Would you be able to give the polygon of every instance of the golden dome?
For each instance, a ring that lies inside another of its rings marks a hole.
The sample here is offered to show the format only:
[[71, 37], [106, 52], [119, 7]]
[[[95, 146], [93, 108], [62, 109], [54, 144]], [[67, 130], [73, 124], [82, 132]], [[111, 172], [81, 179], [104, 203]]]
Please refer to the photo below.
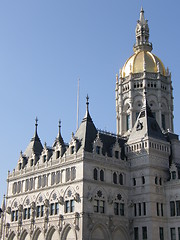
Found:
[[127, 60], [122, 69], [122, 77], [126, 77], [127, 76], [131, 73], [139, 73], [144, 71], [154, 73], [160, 72], [163, 75], [165, 75], [165, 68], [163, 64], [159, 58], [150, 52], [148, 51], [146, 51], [142, 50], [144, 51], [139, 51], [134, 54]]

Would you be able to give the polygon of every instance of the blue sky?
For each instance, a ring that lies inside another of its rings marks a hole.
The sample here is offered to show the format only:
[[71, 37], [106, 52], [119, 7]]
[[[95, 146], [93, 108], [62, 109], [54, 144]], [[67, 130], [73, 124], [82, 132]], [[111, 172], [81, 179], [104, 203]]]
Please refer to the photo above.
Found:
[[58, 120], [62, 119], [62, 134], [65, 141], [69, 142], [72, 132], [76, 132], [76, 112], [77, 82], [80, 77], [80, 107], [79, 118], [82, 119], [85, 113], [86, 94], [90, 96], [90, 112], [96, 127], [116, 133], [115, 108], [115, 76], [128, 58], [133, 54], [132, 48], [135, 41], [135, 32], [136, 22], [139, 18], [140, 9], [142, 4], [145, 11], [145, 18], [149, 20], [150, 34], [150, 40], [153, 44], [153, 51], [171, 71], [174, 90], [174, 117], [175, 133], [180, 134], [180, 127], [178, 123], [180, 119], [179, 107], [180, 97], [179, 91], [180, 87], [179, 71], [180, 67], [180, 46], [179, 42], [180, 36], [179, 30], [180, 16], [179, 12], [180, 4], [178, 0], [170, 1], [141, 1], [133, 0], [129, 1], [109, 0], [70, 0], [66, 1], [56, 0], [15, 0], [1, 0], [0, 5], [0, 105], [1, 112], [0, 125], [0, 144], [1, 148], [0, 201], [6, 190], [6, 180], [8, 170], [12, 171], [16, 166], [21, 150], [24, 151], [34, 133], [35, 116], [39, 119], [38, 133], [43, 144], [52, 145], [58, 131]]

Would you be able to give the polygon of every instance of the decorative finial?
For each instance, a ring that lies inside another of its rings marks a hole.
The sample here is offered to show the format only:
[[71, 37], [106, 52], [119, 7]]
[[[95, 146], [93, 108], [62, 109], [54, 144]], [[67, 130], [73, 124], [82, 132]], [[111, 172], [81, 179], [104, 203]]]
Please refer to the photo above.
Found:
[[86, 102], [87, 110], [88, 112], [88, 110], [89, 106], [88, 108], [89, 104], [89, 97], [87, 93]]
[[61, 132], [61, 120], [59, 120], [59, 126], [58, 124], [59, 130], [59, 136]]
[[38, 118], [36, 116], [35, 123], [35, 134], [37, 134], [37, 130], [38, 122]]

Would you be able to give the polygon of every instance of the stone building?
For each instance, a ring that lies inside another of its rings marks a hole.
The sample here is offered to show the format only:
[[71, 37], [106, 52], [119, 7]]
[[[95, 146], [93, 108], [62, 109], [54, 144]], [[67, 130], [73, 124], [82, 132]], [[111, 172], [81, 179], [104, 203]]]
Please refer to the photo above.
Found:
[[145, 19], [143, 9], [141, 9], [140, 18], [137, 23], [136, 32], [136, 42], [133, 48], [134, 54], [127, 60], [116, 79], [116, 108], [117, 130], [116, 135], [98, 130], [93, 122], [89, 112], [89, 103], [87, 98], [85, 115], [76, 133], [72, 135], [69, 145], [65, 143], [62, 136], [60, 122], [58, 134], [52, 146], [42, 145], [37, 130], [38, 125], [36, 120], [34, 135], [25, 151], [21, 153], [16, 167], [13, 171], [8, 173], [7, 185], [7, 193], [2, 203], [0, 225], [0, 239], [18, 240], [52, 240], [73, 240], [77, 239], [90, 240], [165, 240], [169, 239], [174, 240], [180, 239], [180, 143], [178, 137], [173, 131], [173, 101], [171, 75], [159, 58], [152, 53], [152, 45], [149, 41], [149, 30], [148, 23]]

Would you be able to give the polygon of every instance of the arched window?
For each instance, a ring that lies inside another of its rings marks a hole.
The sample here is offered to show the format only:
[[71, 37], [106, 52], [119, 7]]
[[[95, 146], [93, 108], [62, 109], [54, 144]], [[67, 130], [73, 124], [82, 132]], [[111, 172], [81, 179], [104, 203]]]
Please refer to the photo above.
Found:
[[115, 171], [113, 174], [113, 183], [116, 184], [117, 184], [117, 173]]
[[145, 177], [144, 176], [140, 177], [142, 178], [142, 184], [145, 184]]
[[119, 174], [119, 184], [121, 185], [125, 184], [123, 182], [123, 174], [121, 174], [123, 173]]
[[104, 181], [104, 171], [102, 170], [100, 170], [100, 181]]
[[95, 168], [93, 172], [93, 176], [94, 180], [97, 180], [98, 178], [98, 172], [96, 168]]

